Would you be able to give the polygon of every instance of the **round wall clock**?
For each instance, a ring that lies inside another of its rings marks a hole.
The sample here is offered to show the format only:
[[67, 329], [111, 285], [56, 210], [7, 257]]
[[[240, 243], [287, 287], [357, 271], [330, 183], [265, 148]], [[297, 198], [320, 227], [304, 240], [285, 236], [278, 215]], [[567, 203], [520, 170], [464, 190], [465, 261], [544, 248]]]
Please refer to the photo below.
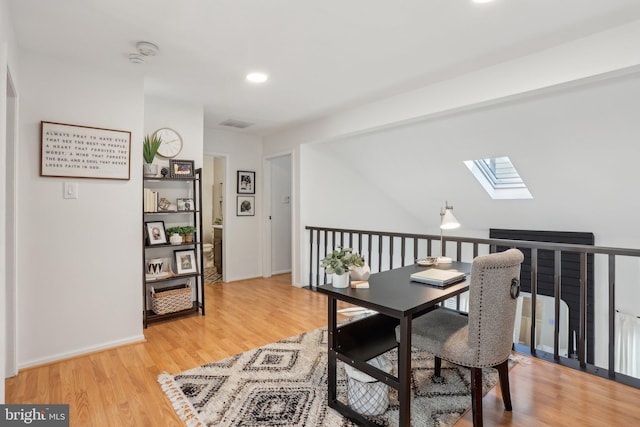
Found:
[[162, 141], [161, 145], [158, 149], [157, 153], [163, 157], [168, 158], [172, 158], [179, 154], [182, 149], [183, 142], [181, 137], [175, 130], [168, 128], [162, 128], [155, 131], [154, 135], [160, 137]]

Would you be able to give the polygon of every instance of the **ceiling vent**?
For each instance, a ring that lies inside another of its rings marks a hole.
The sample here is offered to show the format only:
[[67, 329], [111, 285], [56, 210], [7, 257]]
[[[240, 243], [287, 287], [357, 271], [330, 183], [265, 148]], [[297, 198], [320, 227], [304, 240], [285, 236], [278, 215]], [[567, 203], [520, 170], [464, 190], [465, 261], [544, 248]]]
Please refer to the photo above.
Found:
[[218, 125], [231, 127], [239, 129], [244, 129], [255, 124], [255, 123], [248, 122], [234, 119], [228, 119], [218, 124]]

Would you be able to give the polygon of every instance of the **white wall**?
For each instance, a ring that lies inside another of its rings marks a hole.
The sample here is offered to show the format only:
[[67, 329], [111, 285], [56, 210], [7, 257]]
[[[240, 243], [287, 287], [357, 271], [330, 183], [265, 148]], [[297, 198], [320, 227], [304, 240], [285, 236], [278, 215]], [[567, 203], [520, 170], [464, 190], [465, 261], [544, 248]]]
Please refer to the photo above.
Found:
[[204, 235], [202, 240], [206, 243], [213, 243], [213, 239], [211, 229], [211, 225], [213, 221], [214, 202], [213, 204], [214, 176], [215, 172], [214, 167], [214, 157], [210, 156], [204, 156], [203, 161], [203, 165], [202, 200], [203, 204], [202, 208], [203, 228]]
[[[168, 127], [178, 132], [182, 138], [183, 142], [183, 147], [180, 153], [173, 158], [177, 159], [194, 160], [196, 168], [201, 168], [203, 163], [204, 118], [202, 105], [183, 104], [177, 101], [150, 97], [145, 97], [144, 114], [144, 128], [145, 134], [151, 134], [160, 128]], [[156, 155], [154, 163], [163, 166], [168, 166], [169, 160]]]
[[[134, 75], [119, 75], [109, 70], [71, 63], [25, 52], [20, 56], [21, 82], [18, 215], [19, 219], [18, 358], [21, 367], [39, 364], [73, 355], [143, 339], [140, 282], [142, 276], [140, 226], [141, 198], [141, 148], [144, 107], [142, 78]], [[131, 179], [127, 181], [39, 177], [40, 120], [131, 131]], [[64, 181], [78, 182], [80, 197], [76, 200], [62, 199]]]
[[[227, 157], [227, 164], [224, 183], [226, 200], [225, 205], [223, 246], [224, 244], [223, 273], [225, 282], [233, 281], [262, 276], [262, 231], [263, 213], [262, 198], [263, 178], [261, 166], [262, 153], [261, 138], [257, 136], [244, 133], [207, 128], [205, 132], [204, 152], [210, 155], [223, 156]], [[236, 216], [237, 181], [237, 170], [256, 171], [255, 216]]]
[[[0, 273], [0, 311], [0, 404], [5, 403], [5, 390], [4, 379], [7, 374], [6, 366], [7, 360], [7, 350], [11, 351], [7, 346], [7, 328], [14, 328], [13, 320], [7, 317], [13, 303], [11, 295], [7, 290], [7, 286], [5, 272], [7, 267], [5, 263], [7, 255], [7, 231], [5, 227], [8, 202], [5, 190], [7, 184], [5, 173], [0, 173]], [[7, 166], [6, 150], [7, 144], [5, 130], [7, 126], [6, 120], [7, 116], [7, 70], [11, 69], [15, 83], [17, 75], [13, 52], [15, 47], [13, 31], [6, 0], [0, 0], [0, 130], [0, 170], [5, 171]]]

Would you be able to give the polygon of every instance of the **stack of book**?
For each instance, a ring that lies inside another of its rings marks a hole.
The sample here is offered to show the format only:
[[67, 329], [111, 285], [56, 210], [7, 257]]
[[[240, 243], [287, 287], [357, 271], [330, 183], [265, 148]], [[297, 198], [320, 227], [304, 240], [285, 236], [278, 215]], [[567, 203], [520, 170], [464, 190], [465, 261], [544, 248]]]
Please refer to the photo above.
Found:
[[158, 193], [159, 192], [144, 188], [143, 209], [144, 212], [158, 212]]

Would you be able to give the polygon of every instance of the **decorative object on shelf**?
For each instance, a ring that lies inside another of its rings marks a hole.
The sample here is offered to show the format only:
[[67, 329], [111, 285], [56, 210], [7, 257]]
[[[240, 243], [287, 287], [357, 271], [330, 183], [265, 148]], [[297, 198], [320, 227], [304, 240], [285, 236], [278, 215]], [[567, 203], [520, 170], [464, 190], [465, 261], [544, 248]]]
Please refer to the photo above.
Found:
[[[131, 132], [100, 128], [41, 121], [41, 129], [40, 176], [47, 177], [68, 177], [102, 179], [130, 180], [130, 162]], [[114, 151], [114, 156], [104, 159], [103, 154], [105, 150]], [[55, 156], [50, 152], [55, 151]]]
[[161, 167], [161, 174], [163, 178], [167, 176], [169, 173], [169, 169], [167, 167], [163, 167], [162, 169]]
[[156, 290], [152, 285], [151, 292], [152, 308], [155, 313], [159, 315], [173, 313], [178, 311], [190, 309], [193, 305], [191, 287], [186, 283], [182, 285], [173, 286]]
[[193, 211], [194, 209], [194, 202], [192, 198], [178, 198], [177, 201], [177, 210], [180, 211]]
[[152, 258], [147, 260], [146, 261], [146, 273], [149, 275], [156, 276], [163, 272], [163, 268], [164, 262], [164, 258]]
[[183, 241], [186, 243], [189, 243], [193, 242], [193, 234], [197, 231], [196, 227], [190, 226], [182, 226], [184, 227], [180, 227], [180, 233], [183, 237]]
[[178, 250], [174, 251], [176, 266], [176, 270], [177, 274], [184, 274], [197, 273], [197, 266], [195, 254], [195, 250], [191, 249], [186, 250]]
[[445, 207], [440, 211], [441, 220], [440, 225], [441, 235], [440, 256], [436, 260], [436, 264], [443, 264], [452, 263], [452, 258], [444, 256], [443, 235], [443, 230], [447, 230], [459, 228], [460, 224], [453, 214], [452, 212], [453, 206], [448, 205], [448, 201], [445, 201]]
[[255, 196], [237, 196], [237, 216], [255, 216], [255, 209], [254, 204], [255, 200]]
[[145, 226], [147, 238], [147, 245], [158, 245], [167, 243], [166, 233], [164, 223], [164, 221], [154, 221], [152, 222], [145, 222]]
[[155, 135], [152, 136], [146, 135], [143, 141], [143, 155], [145, 163], [143, 166], [143, 172], [144, 176], [149, 177], [155, 177], [158, 172], [158, 165], [152, 163], [162, 142], [161, 138]]
[[170, 178], [194, 178], [194, 160], [178, 160], [170, 159]]
[[339, 247], [326, 256], [321, 260], [320, 267], [323, 268], [326, 274], [333, 274], [332, 282], [332, 286], [338, 288], [345, 288], [349, 286], [349, 274], [351, 269], [355, 267], [363, 267], [365, 264], [364, 259], [354, 252], [352, 248], [347, 248]]
[[160, 198], [160, 199], [158, 202], [158, 210], [163, 211], [167, 211], [172, 210], [171, 207], [172, 206], [170, 201], [168, 199], [164, 198]]
[[168, 158], [173, 158], [181, 152], [183, 145], [182, 137], [180, 136], [178, 132], [170, 128], [162, 128], [155, 131], [154, 135], [162, 139], [162, 143], [158, 149], [158, 154], [163, 157]]
[[183, 238], [179, 233], [175, 232], [171, 234], [169, 239], [171, 245], [178, 245], [182, 244], [183, 240]]
[[255, 194], [255, 171], [243, 171], [237, 170], [237, 194]]
[[216, 225], [222, 225], [223, 223], [223, 219], [218, 217], [216, 218], [215, 218], [213, 223]]

